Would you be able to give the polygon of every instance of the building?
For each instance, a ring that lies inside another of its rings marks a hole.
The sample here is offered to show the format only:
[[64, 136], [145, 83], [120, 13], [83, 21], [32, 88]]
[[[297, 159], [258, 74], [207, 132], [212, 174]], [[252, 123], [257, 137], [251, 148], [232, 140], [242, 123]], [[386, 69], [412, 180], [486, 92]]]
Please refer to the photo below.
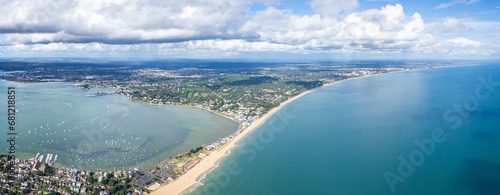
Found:
[[37, 160], [33, 166], [33, 168], [31, 169], [35, 170], [39, 170], [40, 166], [41, 166], [41, 162]]
[[193, 161], [195, 160], [191, 161], [184, 166], [184, 171], [186, 171], [192, 169], [195, 165], [199, 163], [199, 161]]
[[27, 182], [22, 182], [20, 187], [22, 188], [20, 189], [27, 189], [29, 185], [29, 183]]

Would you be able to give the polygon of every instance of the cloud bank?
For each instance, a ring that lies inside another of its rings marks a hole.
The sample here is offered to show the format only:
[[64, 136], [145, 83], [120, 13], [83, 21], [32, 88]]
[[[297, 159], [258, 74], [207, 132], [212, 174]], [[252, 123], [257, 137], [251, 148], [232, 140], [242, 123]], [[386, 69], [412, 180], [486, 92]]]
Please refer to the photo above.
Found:
[[[326, 52], [407, 53], [478, 54], [490, 55], [487, 51], [480, 51], [482, 43], [462, 37], [446, 39], [438, 37], [435, 33], [462, 32], [468, 28], [456, 18], [441, 19], [426, 25], [419, 13], [405, 14], [402, 4], [387, 5], [378, 9], [355, 11], [358, 6], [357, 0], [313, 0], [309, 4], [316, 14], [309, 15], [296, 15], [290, 10], [278, 9], [272, 6], [281, 2], [273, 0], [252, 2], [235, 0], [223, 0], [211, 1], [201, 0], [169, 1], [153, 0], [145, 1], [123, 0], [90, 1], [58, 1], [52, 0], [42, 1], [34, 0], [16, 1], [0, 0], [0, 34], [5, 34], [5, 40], [0, 43], [0, 53], [37, 52], [81, 52], [118, 53], [147, 52], [161, 55], [166, 54], [192, 52], [217, 52], [235, 56], [241, 52], [259, 52], [268, 51], [297, 53]], [[249, 9], [255, 3], [263, 3], [267, 5], [266, 9], [254, 12]]]

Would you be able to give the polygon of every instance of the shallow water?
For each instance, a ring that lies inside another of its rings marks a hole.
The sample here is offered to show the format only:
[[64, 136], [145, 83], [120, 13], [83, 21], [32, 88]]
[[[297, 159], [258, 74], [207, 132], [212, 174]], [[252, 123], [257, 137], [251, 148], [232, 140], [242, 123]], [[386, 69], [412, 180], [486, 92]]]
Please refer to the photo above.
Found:
[[[99, 91], [104, 91], [113, 89], [98, 89], [86, 91], [73, 87], [71, 83], [40, 83], [24, 84], [0, 81], [0, 88], [5, 90], [5, 95], [8, 86], [16, 86], [16, 127], [18, 134], [16, 156], [23, 158], [31, 158], [37, 153], [58, 155], [58, 166], [71, 166], [94, 170], [109, 170], [127, 168], [131, 166], [147, 167], [167, 158], [226, 136], [234, 132], [238, 126], [236, 122], [210, 112], [196, 108], [180, 106], [156, 106], [134, 101], [119, 95], [108, 95], [93, 97], [84, 96]], [[0, 125], [7, 126], [6, 95], [0, 101], [6, 112], [0, 112], [0, 118], [6, 119], [0, 121]], [[8, 149], [5, 140], [1, 147]], [[5, 128], [1, 134], [7, 133]]]

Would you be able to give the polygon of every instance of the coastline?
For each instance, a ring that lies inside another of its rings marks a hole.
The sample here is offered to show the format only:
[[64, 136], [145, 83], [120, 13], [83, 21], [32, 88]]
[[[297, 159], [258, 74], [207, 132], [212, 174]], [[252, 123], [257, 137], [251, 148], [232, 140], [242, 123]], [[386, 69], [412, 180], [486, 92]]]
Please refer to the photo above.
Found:
[[277, 107], [270, 110], [265, 114], [256, 120], [242, 132], [236, 136], [229, 142], [225, 146], [210, 153], [210, 155], [201, 160], [198, 164], [177, 179], [166, 185], [162, 186], [151, 192], [152, 195], [171, 194], [182, 194], [188, 192], [197, 185], [204, 185], [198, 180], [206, 174], [218, 167], [221, 160], [231, 154], [228, 154], [233, 148], [238, 147], [237, 143], [242, 140], [248, 135], [254, 131], [270, 118], [271, 116], [289, 103], [303, 96], [319, 89], [349, 80], [384, 74], [414, 70], [419, 70], [417, 69], [411, 69], [409, 70], [396, 71], [385, 73], [381, 73], [369, 75], [358, 76], [326, 84], [316, 88], [305, 91], [283, 102]]
[[[459, 67], [462, 66], [442, 66], [438, 67], [409, 69], [366, 75], [358, 76], [332, 82], [303, 92], [286, 100], [276, 107], [270, 110], [252, 123], [243, 131], [221, 147], [211, 152], [209, 156], [201, 160], [199, 164], [169, 184], [163, 186], [159, 186], [153, 191], [150, 193], [157, 194], [182, 194], [190, 191], [198, 186], [203, 185], [201, 182], [206, 174], [219, 167], [219, 162], [223, 160], [225, 157], [230, 155], [231, 150], [238, 146], [238, 143], [260, 126], [278, 111], [289, 103], [311, 92], [334, 84], [353, 79], [379, 75], [389, 73], [404, 72], [414, 70], [420, 70], [436, 68]], [[174, 106], [187, 106], [198, 109], [205, 110], [224, 117], [239, 123], [239, 122], [223, 114], [207, 109], [201, 107], [186, 105], [171, 105]], [[172, 190], [169, 186], [175, 185], [175, 182], [178, 189]], [[178, 182], [182, 179], [187, 177], [187, 182]], [[240, 123], [235, 132], [238, 132], [241, 128], [241, 123]], [[207, 160], [210, 156], [212, 160]], [[151, 104], [152, 103], [144, 102], [143, 103]], [[471, 67], [475, 65], [467, 65]], [[9, 82], [16, 82], [14, 81], [6, 81]], [[157, 105], [156, 103], [151, 105]]]
[[[245, 136], [259, 126], [269, 117], [275, 112], [288, 103], [301, 97], [306, 94], [321, 88], [325, 87], [341, 82], [353, 79], [371, 76], [375, 76], [381, 74], [387, 74], [385, 73], [377, 73], [379, 74], [365, 75], [356, 77], [352, 77], [347, 79], [336, 81], [331, 83], [325, 84], [319, 87], [305, 91], [299, 94], [288, 99], [284, 102], [282, 102], [279, 106], [272, 109], [252, 123], [252, 124], [240, 133], [245, 135]], [[155, 104], [147, 102], [134, 100], [127, 96], [120, 94], [116, 94], [128, 99], [142, 103], [144, 103], [156, 106], [187, 106], [192, 108], [204, 110], [215, 114], [231, 120], [238, 123], [238, 127], [231, 135], [241, 130], [241, 122], [221, 113], [208, 109], [201, 107], [189, 105], [163, 105]], [[44, 82], [25, 82], [11, 81], [3, 79], [0, 79], [0, 81], [6, 82], [19, 83], [46, 83]], [[434, 68], [458, 67], [461, 66], [439, 66], [437, 67], [431, 67]], [[71, 167], [71, 165], [66, 165], [58, 164], [57, 168], [58, 167]], [[406, 71], [410, 70], [402, 70], [400, 71], [386, 72], [389, 73], [399, 72]], [[227, 142], [223, 147], [224, 149], [230, 145]], [[231, 144], [235, 146], [229, 148], [227, 151], [237, 146], [236, 144]], [[238, 138], [237, 142], [245, 138], [243, 136], [242, 138]], [[235, 141], [236, 137], [229, 142], [230, 143]], [[412, 70], [421, 70], [419, 69], [409, 69]], [[258, 123], [256, 127], [253, 126]], [[469, 66], [475, 66], [473, 65], [466, 65]], [[427, 67], [422, 69], [428, 69]], [[68, 83], [73, 83], [72, 81]], [[264, 118], [265, 120], [260, 120]], [[217, 160], [219, 161], [223, 159]], [[66, 83], [68, 82], [63, 82]]]

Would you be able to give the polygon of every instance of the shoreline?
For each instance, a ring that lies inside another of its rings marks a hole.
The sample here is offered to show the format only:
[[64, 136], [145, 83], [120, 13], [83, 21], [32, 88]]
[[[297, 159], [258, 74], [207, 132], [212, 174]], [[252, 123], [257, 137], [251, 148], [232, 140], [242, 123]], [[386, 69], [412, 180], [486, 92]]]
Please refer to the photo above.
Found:
[[228, 152], [237, 147], [238, 147], [237, 143], [253, 132], [271, 117], [271, 116], [289, 103], [294, 101], [316, 90], [349, 80], [391, 73], [402, 72], [414, 70], [421, 70], [419, 69], [411, 69], [409, 70], [405, 70], [374, 74], [370, 75], [366, 75], [345, 79], [322, 85], [322, 86], [305, 91], [295, 96], [290, 98], [283, 102], [278, 106], [270, 110], [265, 114], [256, 120], [244, 130], [236, 136], [221, 149], [219, 150], [211, 151], [210, 155], [201, 160], [198, 164], [175, 180], [168, 184], [160, 187], [150, 193], [153, 195], [170, 194], [183, 194], [192, 190], [197, 185], [203, 185], [203, 183], [199, 181], [202, 177], [215, 169], [219, 167], [219, 162], [223, 160], [227, 156], [229, 156]]
[[[215, 169], [219, 167], [219, 162], [223, 160], [227, 156], [229, 156], [228, 152], [237, 147], [239, 142], [259, 127], [278, 111], [289, 103], [309, 93], [328, 86], [349, 80], [392, 73], [401, 72], [439, 68], [458, 67], [465, 67], [463, 66], [436, 66], [436, 67], [402, 70], [368, 75], [358, 76], [336, 81], [305, 91], [284, 101], [278, 106], [270, 110], [265, 114], [258, 118], [245, 129], [222, 147], [211, 152], [210, 155], [201, 160], [197, 165], [180, 177], [169, 184], [159, 187], [150, 193], [157, 194], [180, 194], [188, 192], [198, 185], [202, 184], [200, 180], [202, 177]], [[238, 128], [228, 137], [241, 129], [241, 124], [240, 122], [220, 113], [200, 107], [188, 105], [161, 105], [149, 103], [147, 102], [137, 101], [138, 102], [159, 106], [186, 106], [211, 112], [239, 123]], [[179, 180], [186, 177], [191, 182], [179, 184]], [[175, 185], [176, 184], [180, 190], [171, 190], [169, 186]], [[0, 79], [7, 82], [22, 83], [22, 82], [11, 81]], [[207, 158], [214, 156], [212, 161], [208, 162]], [[136, 101], [128, 97], [123, 95], [120, 96]], [[163, 189], [168, 189], [170, 190], [162, 193]], [[206, 164], [202, 170], [202, 162]], [[476, 65], [464, 65], [467, 66], [478, 66]], [[191, 177], [192, 174], [195, 177]], [[172, 193], [168, 192], [172, 191]]]

